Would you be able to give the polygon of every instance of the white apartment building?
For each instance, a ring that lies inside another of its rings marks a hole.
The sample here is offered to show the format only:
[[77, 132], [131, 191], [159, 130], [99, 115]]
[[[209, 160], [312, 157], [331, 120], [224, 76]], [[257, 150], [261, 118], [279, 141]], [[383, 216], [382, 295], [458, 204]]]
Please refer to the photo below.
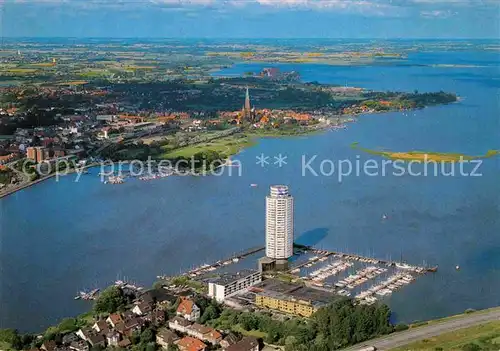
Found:
[[270, 187], [270, 195], [266, 197], [266, 256], [273, 259], [284, 260], [290, 258], [293, 254], [294, 229], [293, 212], [293, 197], [289, 194], [288, 187], [283, 185], [275, 185]]
[[243, 270], [233, 274], [226, 274], [216, 279], [209, 282], [209, 291], [208, 296], [215, 298], [219, 302], [223, 302], [225, 298], [229, 297], [245, 290], [252, 286], [261, 282], [262, 280], [261, 272], [250, 270]]

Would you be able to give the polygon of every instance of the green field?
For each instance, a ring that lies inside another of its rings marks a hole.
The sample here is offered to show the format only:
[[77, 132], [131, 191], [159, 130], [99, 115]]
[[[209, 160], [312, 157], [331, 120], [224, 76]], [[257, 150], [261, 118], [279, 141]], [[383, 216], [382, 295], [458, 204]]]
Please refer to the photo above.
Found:
[[237, 153], [243, 148], [251, 146], [253, 143], [253, 139], [245, 136], [241, 138], [241, 134], [214, 140], [208, 142], [196, 144], [173, 150], [169, 150], [167, 149], [165, 153], [161, 155], [161, 158], [166, 159], [171, 159], [180, 157], [189, 158], [199, 152], [211, 150], [215, 151], [227, 157]]
[[248, 331], [244, 330], [240, 325], [236, 325], [231, 328], [231, 329], [236, 332], [238, 332], [246, 336], [250, 336], [258, 338], [265, 338], [267, 335], [267, 333], [258, 330], [254, 330]]
[[443, 334], [432, 338], [422, 340], [399, 348], [393, 349], [393, 351], [422, 350], [493, 350], [500, 350], [500, 320], [492, 322]]

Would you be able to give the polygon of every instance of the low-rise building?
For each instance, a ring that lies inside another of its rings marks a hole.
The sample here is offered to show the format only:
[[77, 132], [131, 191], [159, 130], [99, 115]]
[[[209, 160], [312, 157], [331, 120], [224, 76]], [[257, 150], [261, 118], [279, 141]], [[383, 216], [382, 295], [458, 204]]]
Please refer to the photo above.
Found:
[[192, 337], [188, 336], [187, 336], [177, 341], [177, 345], [180, 351], [205, 351], [207, 347], [207, 345], [202, 342], [202, 341]]
[[44, 341], [41, 346], [40, 348], [45, 351], [54, 351], [55, 347], [56, 349], [56, 345], [55, 341], [51, 340], [49, 341]]
[[234, 274], [226, 274], [209, 282], [209, 291], [208, 296], [215, 298], [218, 302], [223, 302], [225, 298], [247, 290], [248, 288], [261, 282], [262, 280], [261, 272], [252, 270], [244, 270]]
[[242, 340], [224, 349], [226, 351], [259, 351], [259, 344], [258, 340], [254, 337], [244, 337]]
[[110, 326], [114, 328], [118, 323], [123, 322], [123, 320], [120, 314], [116, 313], [111, 313], [113, 314], [110, 314], [106, 320], [106, 321]]
[[176, 333], [166, 328], [161, 328], [156, 334], [156, 343], [162, 347], [163, 349], [168, 351], [169, 347], [174, 344], [174, 343], [180, 339]]
[[255, 304], [260, 307], [278, 310], [286, 313], [305, 317], [309, 317], [320, 308], [331, 302], [334, 297], [332, 293], [297, 284], [287, 283], [269, 279], [251, 289], [255, 294]]
[[76, 333], [76, 335], [82, 339], [82, 340], [87, 341], [94, 332], [95, 331], [91, 328], [85, 328], [83, 329], [79, 329]]
[[67, 333], [69, 334], [65, 334], [62, 338], [62, 343], [65, 345], [69, 345], [74, 342], [76, 342], [79, 340], [78, 336], [74, 333]]
[[200, 309], [192, 300], [188, 298], [183, 297], [180, 299], [182, 299], [176, 311], [177, 315], [182, 317], [189, 321], [194, 321], [200, 318]]
[[69, 346], [70, 349], [76, 351], [89, 351], [89, 348], [88, 343], [82, 340], [77, 342], [72, 342]]
[[240, 341], [240, 338], [236, 335], [234, 333], [230, 333], [220, 342], [220, 346], [224, 349], [226, 349], [230, 346], [235, 344]]
[[218, 344], [222, 340], [222, 336], [219, 332], [212, 328], [196, 323], [187, 328], [186, 333], [189, 335], [201, 340], [206, 341], [212, 344]]
[[13, 161], [17, 158], [16, 154], [12, 153], [9, 154], [4, 156], [0, 156], [0, 165], [3, 165]]
[[152, 311], [152, 306], [149, 304], [145, 302], [142, 302], [142, 303], [135, 305], [131, 312], [135, 313], [137, 315], [141, 316], [146, 314]]
[[99, 320], [93, 324], [92, 329], [99, 333], [107, 333], [109, 330], [109, 328], [105, 320]]
[[108, 345], [114, 346], [118, 346], [118, 344], [121, 338], [119, 333], [115, 331], [109, 331], [106, 335], [106, 341]]
[[100, 334], [92, 334], [88, 339], [89, 344], [94, 347], [96, 346], [100, 346], [105, 347], [106, 345], [106, 339], [104, 335]]
[[170, 329], [173, 330], [178, 331], [182, 333], [186, 333], [188, 328], [192, 323], [182, 317], [176, 316], [169, 320], [168, 324]]
[[273, 292], [261, 292], [255, 295], [255, 302], [257, 306], [281, 311], [290, 314], [298, 315], [302, 316], [307, 317], [311, 316], [320, 306], [315, 306], [309, 301], [302, 300], [298, 300], [289, 295]]

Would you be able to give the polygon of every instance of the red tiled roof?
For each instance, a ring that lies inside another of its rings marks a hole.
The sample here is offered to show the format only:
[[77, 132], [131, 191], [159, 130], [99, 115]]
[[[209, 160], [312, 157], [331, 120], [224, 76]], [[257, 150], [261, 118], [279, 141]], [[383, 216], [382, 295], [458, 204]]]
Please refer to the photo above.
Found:
[[178, 341], [178, 345], [181, 350], [186, 351], [200, 351], [206, 348], [208, 346], [201, 341], [197, 339], [192, 337], [187, 336]]
[[177, 312], [183, 314], [183, 315], [190, 314], [192, 313], [194, 304], [193, 301], [192, 301], [188, 299], [183, 299], [179, 305], [177, 309]]
[[122, 322], [122, 319], [120, 315], [115, 313], [111, 314], [110, 313], [109, 317], [113, 324], [118, 324], [116, 323]]

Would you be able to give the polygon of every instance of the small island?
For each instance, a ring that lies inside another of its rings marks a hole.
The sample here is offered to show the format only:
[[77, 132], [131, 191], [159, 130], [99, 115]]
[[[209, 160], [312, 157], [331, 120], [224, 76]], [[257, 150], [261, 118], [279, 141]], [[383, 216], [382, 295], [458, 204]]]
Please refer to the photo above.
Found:
[[440, 153], [436, 152], [414, 151], [402, 152], [380, 151], [360, 147], [358, 143], [352, 143], [352, 148], [374, 155], [378, 155], [392, 160], [409, 161], [441, 162], [450, 163], [484, 159], [494, 157], [500, 155], [500, 150], [488, 150], [486, 154], [474, 156], [458, 153]]

